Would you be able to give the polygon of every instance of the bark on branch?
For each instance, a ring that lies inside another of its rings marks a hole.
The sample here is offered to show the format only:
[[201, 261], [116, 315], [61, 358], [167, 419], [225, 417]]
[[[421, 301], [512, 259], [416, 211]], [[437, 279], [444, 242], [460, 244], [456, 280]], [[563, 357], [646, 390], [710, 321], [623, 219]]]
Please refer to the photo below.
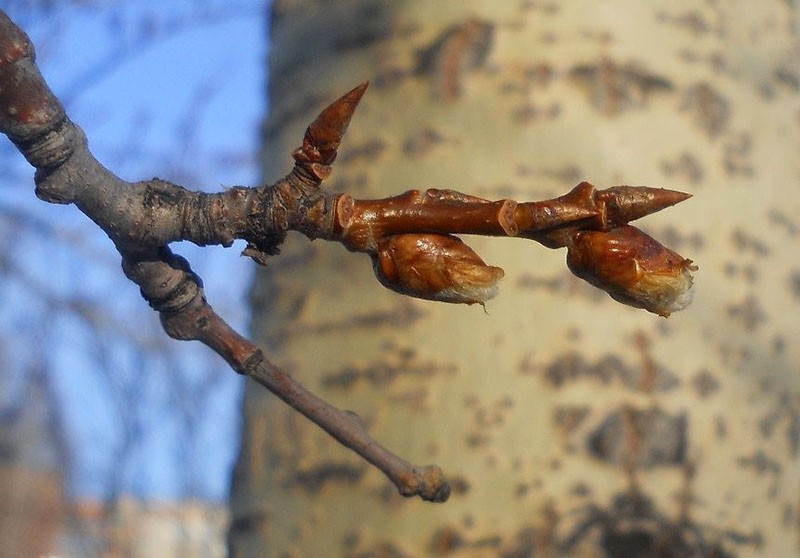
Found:
[[627, 223], [686, 199], [689, 195], [664, 189], [622, 186], [599, 191], [585, 181], [563, 196], [540, 202], [490, 201], [449, 190], [410, 191], [384, 200], [358, 200], [322, 189], [322, 182], [329, 176], [346, 129], [367, 85], [360, 85], [324, 109], [307, 130], [300, 148], [293, 153], [295, 167], [277, 183], [253, 188], [236, 187], [214, 194], [195, 192], [156, 178], [134, 183], [125, 182], [103, 166], [91, 155], [84, 132], [70, 120], [38, 71], [30, 38], [0, 11], [0, 128], [35, 168], [36, 196], [51, 203], [73, 203], [108, 235], [121, 255], [124, 274], [139, 286], [143, 297], [159, 314], [166, 333], [176, 339], [201, 341], [221, 356], [236, 372], [254, 379], [382, 471], [404, 494], [442, 503], [451, 491], [441, 470], [437, 466], [419, 467], [410, 464], [374, 442], [356, 414], [340, 410], [314, 395], [265, 358], [261, 350], [230, 327], [206, 302], [201, 282], [186, 260], [171, 253], [169, 243], [186, 239], [197, 244], [230, 246], [235, 239], [247, 240], [246, 254], [261, 264], [277, 251], [288, 230], [300, 231], [308, 237], [341, 242], [348, 249], [370, 255], [380, 283], [403, 294], [438, 301], [482, 304], [496, 293], [503, 270], [488, 265], [454, 234], [508, 236], [534, 240], [550, 248], [567, 247], [569, 269], [620, 301], [664, 316], [689, 304], [693, 264]]

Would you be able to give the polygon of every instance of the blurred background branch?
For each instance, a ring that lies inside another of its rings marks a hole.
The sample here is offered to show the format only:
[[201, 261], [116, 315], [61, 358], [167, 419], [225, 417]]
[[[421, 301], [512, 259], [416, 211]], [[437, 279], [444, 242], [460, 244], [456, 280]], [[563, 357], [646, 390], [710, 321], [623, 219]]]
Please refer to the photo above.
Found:
[[[8, 496], [0, 506], [1, 557], [34, 556], [52, 553], [74, 556], [114, 555], [209, 556], [222, 554], [229, 476], [236, 449], [241, 381], [217, 358], [199, 346], [170, 342], [137, 290], [120, 271], [118, 253], [92, 223], [70, 208], [44, 205], [33, 196], [32, 170], [8, 141], [0, 144], [0, 328], [0, 485]], [[33, 38], [40, 68], [72, 118], [85, 129], [97, 158], [126, 178], [160, 177], [196, 188], [256, 183], [259, 174], [256, 162], [258, 125], [264, 109], [265, 2], [256, 0], [171, 2], [78, 1], [6, 1], [0, 5]], [[177, 249], [191, 258], [216, 306], [239, 328], [248, 319], [244, 295], [251, 268], [232, 251], [181, 245]], [[145, 538], [161, 547], [142, 548]]]

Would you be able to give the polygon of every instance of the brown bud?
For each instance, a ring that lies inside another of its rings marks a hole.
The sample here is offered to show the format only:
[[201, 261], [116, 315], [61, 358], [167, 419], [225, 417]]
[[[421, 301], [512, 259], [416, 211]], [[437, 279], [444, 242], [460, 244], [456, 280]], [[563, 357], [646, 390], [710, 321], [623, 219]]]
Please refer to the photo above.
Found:
[[380, 239], [377, 252], [373, 257], [375, 274], [384, 286], [399, 293], [419, 298], [453, 303], [482, 304], [496, 295], [498, 290], [497, 282], [505, 275], [501, 268], [489, 266], [470, 248], [456, 237], [448, 235], [424, 234], [402, 234]]
[[574, 274], [606, 292], [617, 301], [667, 317], [670, 313], [684, 309], [691, 302], [693, 293], [691, 271], [697, 270], [690, 260], [684, 258], [633, 226], [623, 226], [607, 231], [580, 231], [574, 235], [568, 248], [567, 265]]

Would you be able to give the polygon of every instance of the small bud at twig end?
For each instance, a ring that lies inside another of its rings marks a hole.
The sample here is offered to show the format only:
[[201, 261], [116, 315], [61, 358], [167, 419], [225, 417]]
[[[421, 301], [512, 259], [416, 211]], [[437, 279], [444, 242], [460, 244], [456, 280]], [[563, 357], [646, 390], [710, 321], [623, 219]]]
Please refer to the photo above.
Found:
[[339, 147], [353, 115], [369, 83], [364, 82], [343, 95], [321, 111], [317, 118], [308, 127], [305, 133], [302, 146], [294, 151], [292, 155], [297, 165], [311, 175], [312, 179], [318, 183], [328, 178], [331, 173], [331, 167], [337, 156]]

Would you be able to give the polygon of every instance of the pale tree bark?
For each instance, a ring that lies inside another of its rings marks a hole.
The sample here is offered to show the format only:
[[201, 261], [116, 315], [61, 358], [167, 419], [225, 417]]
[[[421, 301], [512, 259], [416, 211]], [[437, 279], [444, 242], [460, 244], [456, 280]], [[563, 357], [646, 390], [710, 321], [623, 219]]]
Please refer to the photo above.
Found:
[[449, 475], [454, 493], [445, 505], [405, 499], [381, 476], [258, 386], [247, 391], [242, 451], [233, 480], [231, 551], [238, 556], [790, 556], [800, 552], [800, 392], [796, 316], [800, 292], [800, 267], [797, 263], [800, 79], [797, 8], [790, 2], [552, 2], [275, 0], [272, 21], [270, 117], [265, 128], [265, 177], [280, 176], [290, 168], [289, 154], [308, 122], [329, 100], [363, 80], [373, 83], [354, 119], [328, 187], [360, 196], [392, 195], [411, 188], [453, 188], [491, 199], [553, 197], [584, 179], [604, 187], [625, 184], [663, 186], [694, 193], [694, 199], [645, 223], [700, 266], [694, 305], [667, 320], [619, 305], [569, 276], [561, 253], [516, 240], [480, 239], [472, 243], [488, 262], [506, 269], [499, 296], [482, 308], [412, 300], [377, 287], [368, 258], [325, 243], [289, 242], [253, 285], [253, 333], [270, 356], [338, 406], [358, 411], [376, 438], [416, 463], [437, 462]]

